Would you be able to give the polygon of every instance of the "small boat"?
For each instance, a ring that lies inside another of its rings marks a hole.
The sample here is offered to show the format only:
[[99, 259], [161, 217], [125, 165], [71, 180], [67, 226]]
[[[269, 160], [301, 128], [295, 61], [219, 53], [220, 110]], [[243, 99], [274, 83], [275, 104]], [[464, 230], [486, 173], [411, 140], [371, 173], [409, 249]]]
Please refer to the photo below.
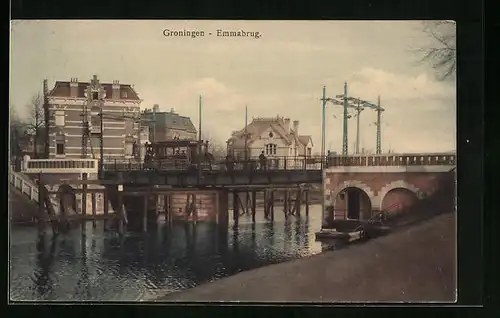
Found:
[[316, 239], [319, 240], [329, 239], [334, 240], [339, 240], [345, 242], [350, 242], [362, 239], [367, 239], [388, 233], [391, 229], [387, 226], [368, 220], [363, 221], [359, 220], [348, 220], [337, 220], [331, 221], [329, 225], [323, 228], [318, 232], [316, 234]]

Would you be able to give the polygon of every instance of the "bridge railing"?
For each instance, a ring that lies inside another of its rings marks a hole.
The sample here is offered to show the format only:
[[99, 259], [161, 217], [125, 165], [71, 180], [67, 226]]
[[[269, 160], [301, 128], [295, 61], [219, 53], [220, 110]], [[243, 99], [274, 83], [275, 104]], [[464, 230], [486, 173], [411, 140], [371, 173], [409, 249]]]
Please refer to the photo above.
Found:
[[327, 167], [354, 166], [416, 166], [443, 165], [456, 165], [456, 154], [443, 153], [441, 154], [395, 154], [373, 155], [335, 156], [327, 159]]
[[257, 170], [321, 170], [322, 166], [322, 161], [320, 156], [312, 157], [281, 157], [275, 156], [262, 161], [257, 157], [252, 157], [247, 160], [225, 159], [216, 158], [212, 161], [192, 162], [186, 159], [176, 159], [153, 161], [146, 163], [137, 159], [108, 161], [103, 163], [103, 167], [105, 171], [125, 171], [148, 170], [152, 169], [161, 171], [170, 170], [174, 171], [179, 170], [197, 170], [199, 165], [202, 171], [234, 171]]
[[204, 171], [235, 171], [258, 170], [319, 170], [330, 167], [351, 166], [416, 166], [443, 165], [456, 165], [456, 155], [448, 153], [439, 153], [437, 154], [394, 154], [372, 155], [357, 155], [324, 157], [318, 156], [305, 157], [279, 156], [268, 157], [264, 160], [261, 160], [257, 157], [252, 157], [247, 160], [227, 159], [215, 159], [211, 161], [204, 161], [200, 163], [194, 162], [193, 163], [186, 159], [171, 159], [167, 160], [153, 161], [146, 163], [138, 159], [120, 159], [104, 162], [104, 170], [111, 171], [127, 171], [150, 170], [171, 171], [196, 170], [199, 168]]
[[[9, 172], [9, 180], [12, 186], [13, 186], [27, 196], [31, 200], [38, 204], [39, 202], [38, 193], [39, 195], [38, 186], [32, 179], [22, 173], [14, 171], [15, 170], [11, 168]], [[60, 207], [59, 203], [55, 195], [50, 195], [50, 198], [55, 211], [59, 211]], [[46, 187], [49, 191], [53, 190], [46, 185]]]

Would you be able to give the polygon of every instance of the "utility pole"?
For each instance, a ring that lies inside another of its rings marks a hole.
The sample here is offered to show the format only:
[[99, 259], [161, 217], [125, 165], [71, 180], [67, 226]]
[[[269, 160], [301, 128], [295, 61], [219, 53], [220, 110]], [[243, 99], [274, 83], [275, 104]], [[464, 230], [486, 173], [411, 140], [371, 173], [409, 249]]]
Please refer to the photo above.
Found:
[[[340, 105], [344, 107], [344, 117], [343, 140], [343, 154], [344, 152], [344, 148], [347, 149], [347, 121], [349, 117], [347, 113], [347, 107], [351, 107], [348, 100], [345, 96], [347, 94], [341, 95], [337, 95], [336, 98], [343, 98], [343, 101], [340, 101], [334, 98], [326, 97], [326, 88], [324, 85], [323, 90], [323, 97], [321, 98], [322, 102], [322, 135], [321, 154], [322, 158], [325, 158], [326, 138], [326, 103], [329, 102], [333, 103], [335, 105]], [[347, 91], [347, 83], [345, 83], [344, 92], [345, 94]]]
[[345, 82], [344, 85], [344, 91], [343, 100], [344, 104], [343, 105], [344, 109], [343, 114], [343, 141], [342, 154], [347, 156], [348, 152], [348, 114], [347, 110], [348, 106], [347, 93], [347, 82]]
[[325, 115], [326, 111], [326, 104], [327, 100], [326, 95], [326, 86], [323, 86], [322, 107], [322, 131], [321, 135], [322, 139], [321, 144], [321, 168], [323, 168], [323, 161], [325, 158], [326, 135], [326, 119]]
[[359, 150], [360, 134], [360, 113], [365, 109], [360, 106], [360, 100], [358, 97], [357, 102], [357, 108], [356, 106], [357, 115], [356, 113], [357, 119], [356, 140], [355, 149], [355, 154], [359, 154]]
[[99, 176], [102, 177], [102, 175], [104, 167], [104, 150], [103, 143], [104, 145], [103, 138], [104, 140], [103, 131], [103, 104], [101, 101], [100, 114], [99, 112], [100, 120], [100, 132], [99, 136], [100, 146], [100, 151], [99, 170]]
[[199, 99], [199, 105], [198, 114], [199, 118], [198, 129], [198, 154], [201, 155], [201, 151], [202, 135], [202, 97], [200, 94]]
[[380, 94], [378, 97], [378, 102], [376, 110], [377, 114], [377, 120], [376, 125], [377, 129], [376, 136], [376, 154], [381, 154], [381, 112], [383, 112], [385, 110], [381, 107], [380, 102]]
[[[157, 107], [153, 106], [152, 114], [153, 124], [153, 128], [152, 137], [153, 137], [151, 141], [152, 143], [156, 142], [155, 138], [156, 128], [156, 108]], [[151, 137], [151, 134], [150, 135]]]
[[244, 130], [245, 136], [244, 142], [245, 140], [244, 149], [244, 153], [245, 163], [248, 159], [248, 132], [247, 128], [248, 124], [248, 112], [247, 105], [245, 105], [245, 126]]
[[82, 123], [83, 127], [82, 128], [81, 151], [81, 158], [86, 160], [87, 156], [87, 146], [89, 134], [88, 112], [88, 104], [89, 102], [92, 98], [92, 91], [89, 84], [89, 86], [87, 89], [87, 99], [84, 104], [83, 106], [83, 110], [81, 115], [82, 117]]

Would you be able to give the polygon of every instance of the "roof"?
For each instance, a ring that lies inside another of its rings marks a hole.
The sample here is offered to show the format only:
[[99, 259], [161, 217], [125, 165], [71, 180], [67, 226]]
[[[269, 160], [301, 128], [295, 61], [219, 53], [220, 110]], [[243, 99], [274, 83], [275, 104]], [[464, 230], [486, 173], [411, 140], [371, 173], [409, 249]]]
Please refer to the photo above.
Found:
[[[154, 112], [156, 125], [160, 124], [164, 124], [166, 128], [180, 130], [192, 133], [196, 133], [197, 131], [190, 118], [185, 116], [182, 116], [174, 112]], [[146, 112], [142, 114], [143, 118], [151, 120], [153, 119], [153, 112]]]
[[152, 146], [155, 147], [187, 147], [191, 146], [193, 147], [198, 146], [198, 142], [197, 141], [187, 140], [170, 140], [168, 141], [164, 141], [152, 143]]
[[288, 145], [292, 144], [292, 140], [293, 140], [306, 146], [312, 136], [296, 136], [294, 130], [290, 128], [290, 132], [286, 132], [285, 123], [283, 117], [273, 117], [271, 118], [254, 118], [251, 123], [247, 125], [246, 129], [244, 128], [238, 131], [233, 132], [232, 136], [228, 139], [233, 142], [233, 147], [244, 147], [245, 139], [244, 140], [245, 132], [248, 133], [248, 138], [247, 142], [251, 142], [255, 140], [266, 130], [270, 127], [278, 134], [283, 138]]
[[[70, 90], [70, 82], [66, 81], [56, 81], [53, 89], [49, 92], [49, 97], [71, 97]], [[140, 100], [137, 94], [130, 84], [120, 84], [120, 93], [119, 100]], [[89, 82], [78, 82], [78, 89], [76, 97], [81, 98], [85, 98], [84, 92], [90, 84]], [[106, 93], [107, 98], [111, 100], [112, 92], [112, 83], [100, 83], [101, 87], [103, 87]]]
[[301, 144], [306, 145], [311, 141], [311, 143], [313, 146], [312, 137], [311, 135], [299, 135], [298, 137]]

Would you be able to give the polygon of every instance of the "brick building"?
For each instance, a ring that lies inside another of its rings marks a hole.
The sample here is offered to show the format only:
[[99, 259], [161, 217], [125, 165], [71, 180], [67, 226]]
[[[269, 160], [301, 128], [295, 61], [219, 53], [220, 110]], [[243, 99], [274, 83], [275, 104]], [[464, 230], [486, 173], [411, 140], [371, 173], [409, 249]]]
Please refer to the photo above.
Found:
[[120, 84], [118, 80], [111, 83], [101, 83], [95, 74], [90, 82], [79, 82], [75, 77], [69, 81], [56, 81], [53, 89], [46, 93], [45, 107], [48, 147], [48, 158], [82, 158], [83, 137], [85, 131], [84, 118], [84, 112], [89, 124], [89, 129], [86, 158], [99, 158], [100, 153], [101, 121], [100, 113], [102, 112], [102, 121], [103, 130], [102, 134], [105, 157], [110, 159], [123, 158], [131, 158], [137, 155], [134, 147], [139, 140], [140, 120], [140, 105], [142, 101], [132, 86], [128, 84]]
[[152, 109], [145, 109], [141, 116], [142, 120], [149, 126], [149, 139], [153, 142], [159, 142], [169, 140], [176, 138], [183, 140], [197, 140], [197, 131], [190, 118], [185, 116], [181, 116], [172, 109], [168, 112], [161, 112], [158, 105], [154, 105]]

